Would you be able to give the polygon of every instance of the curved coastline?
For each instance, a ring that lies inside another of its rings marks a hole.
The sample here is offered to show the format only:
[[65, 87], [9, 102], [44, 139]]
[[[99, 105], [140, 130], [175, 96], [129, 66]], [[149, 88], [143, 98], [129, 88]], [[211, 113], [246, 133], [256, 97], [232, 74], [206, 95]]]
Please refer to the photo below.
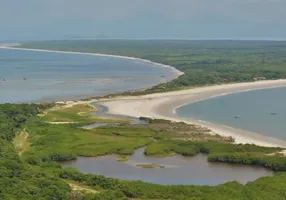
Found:
[[248, 89], [240, 91], [236, 91], [223, 93], [214, 95], [209, 97], [207, 97], [203, 99], [193, 101], [189, 102], [186, 102], [186, 103], [176, 107], [176, 108], [173, 109], [173, 113], [177, 115], [176, 110], [180, 108], [193, 103], [202, 101], [216, 98], [224, 96], [238, 93], [242, 93], [254, 91], [269, 89], [281, 88], [286, 87], [286, 85], [279, 85], [277, 86], [272, 86], [261, 88]]
[[[261, 81], [218, 85], [201, 87], [196, 88], [164, 93], [159, 93], [141, 96], [121, 97], [116, 97], [112, 99], [101, 99], [100, 103], [108, 107], [111, 114], [123, 115], [137, 118], [143, 116], [145, 117], [165, 119], [173, 121], [199, 125], [208, 128], [213, 132], [220, 135], [234, 138], [236, 143], [240, 143], [244, 144], [248, 143], [262, 146], [279, 147], [286, 148], [286, 142], [275, 138], [261, 135], [260, 134], [227, 126], [226, 125], [216, 124], [198, 119], [184, 118], [181, 117], [176, 114], [176, 109], [185, 105], [196, 102], [208, 99], [240, 92], [246, 92], [254, 90], [269, 89], [271, 88], [286, 87], [286, 80], [269, 80], [265, 81]], [[150, 60], [132, 57], [107, 54], [66, 51], [21, 48], [15, 47], [16, 45], [6, 46], [0, 45], [0, 49], [31, 51], [83, 55], [98, 56], [115, 58], [133, 60], [149, 63], [159, 67], [169, 67], [176, 75], [173, 79], [185, 74], [174, 67], [150, 61]], [[87, 103], [87, 101], [80, 101], [76, 102], [70, 101], [71, 104], [78, 104]], [[90, 100], [89, 103], [97, 100]]]
[[53, 50], [37, 49], [33, 49], [17, 47], [18, 46], [22, 44], [16, 44], [14, 45], [0, 45], [0, 49], [14, 50], [31, 51], [39, 52], [56, 53], [57, 53], [80, 55], [98, 56], [105, 57], [116, 58], [123, 59], [139, 61], [144, 63], [148, 63], [158, 67], [163, 67], [170, 68], [175, 75], [176, 73], [176, 75], [173, 79], [177, 78], [185, 73], [181, 71], [172, 66], [167, 65], [155, 62], [153, 62], [149, 60], [140, 58], [125, 56], [115, 55], [109, 54], [93, 53], [81, 52], [67, 51]]
[[178, 116], [175, 111], [178, 108], [191, 103], [230, 94], [241, 92], [246, 92], [254, 90], [271, 89], [271, 88], [286, 87], [286, 80], [272, 80], [268, 81], [261, 81], [249, 83], [239, 83], [224, 85], [209, 86], [179, 91], [146, 95], [134, 97], [119, 97], [111, 99], [105, 99], [99, 100], [102, 104], [109, 107], [109, 113], [116, 114], [126, 115], [134, 117], [139, 117], [143, 116], [146, 117], [166, 119], [173, 121], [199, 125], [208, 128], [213, 132], [226, 137], [233, 137], [236, 143], [247, 144], [245, 143], [260, 145], [260, 146], [281, 147], [286, 148], [286, 141], [285, 141], [270, 137], [261, 135], [257, 133], [231, 127], [224, 125], [212, 123], [197, 119], [185, 118]]

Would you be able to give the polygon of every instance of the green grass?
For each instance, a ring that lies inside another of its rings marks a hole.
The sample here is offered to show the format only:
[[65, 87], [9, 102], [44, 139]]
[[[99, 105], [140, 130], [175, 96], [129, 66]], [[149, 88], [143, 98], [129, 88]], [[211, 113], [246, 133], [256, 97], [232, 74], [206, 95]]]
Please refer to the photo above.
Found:
[[66, 182], [67, 182], [74, 192], [75, 191], [82, 191], [84, 192], [96, 194], [100, 192], [92, 188], [85, 185], [79, 183], [75, 181], [67, 180], [63, 180]]
[[127, 162], [129, 160], [128, 156], [121, 155], [118, 159], [117, 157], [117, 161], [120, 162]]
[[[146, 146], [145, 153], [148, 156], [157, 156], [162, 157], [171, 156], [178, 154], [185, 156], [193, 156], [199, 153], [204, 153], [209, 155], [209, 161], [214, 162], [227, 162], [231, 163], [260, 165], [278, 171], [285, 171], [286, 167], [285, 158], [276, 154], [282, 150], [281, 148], [275, 148], [261, 147], [254, 145], [242, 145], [232, 144], [227, 140], [217, 141], [215, 135], [213, 141], [209, 140], [208, 132], [201, 130], [202, 134], [206, 134], [206, 138], [201, 140], [193, 139], [189, 139], [192, 137], [196, 138], [200, 130], [195, 127], [191, 127], [195, 134], [187, 134], [188, 141], [182, 134], [182, 130], [184, 132], [190, 128], [184, 124], [176, 123], [169, 123], [166, 121], [157, 120], [148, 125], [123, 125], [116, 127], [101, 127], [89, 130], [80, 129], [78, 124], [69, 124], [55, 125], [36, 120], [29, 122], [27, 131], [30, 133], [30, 148], [23, 154], [26, 159], [31, 160], [35, 156], [43, 160], [63, 161], [75, 159], [78, 156], [92, 157], [110, 154], [129, 155], [133, 154], [135, 149]], [[118, 159], [119, 162], [125, 162], [128, 158], [125, 156]], [[175, 129], [168, 128], [168, 123], [170, 127], [177, 126], [181, 128]], [[162, 124], [164, 124], [164, 128], [162, 130]], [[269, 154], [275, 154], [272, 156]]]
[[193, 156], [200, 153], [208, 154], [208, 162], [223, 162], [237, 164], [258, 165], [276, 171], [286, 171], [286, 157], [278, 154], [283, 148], [274, 148], [262, 147], [254, 145], [246, 145], [228, 144], [217, 142], [209, 142], [205, 141], [199, 142], [184, 141], [172, 140], [164, 140], [162, 141], [158, 141], [151, 144], [145, 149], [145, 154], [151, 156], [171, 156], [174, 154], [179, 154], [185, 156]]
[[117, 154], [128, 155], [133, 154], [135, 148], [139, 148], [148, 144], [152, 141], [149, 137], [128, 137], [113, 135], [112, 134], [114, 128], [110, 129], [111, 134], [101, 134], [102, 130], [84, 130], [77, 127], [73, 125], [52, 125], [41, 122], [41, 125], [37, 124], [30, 124], [29, 129], [31, 136], [31, 145], [33, 148], [29, 149], [29, 151], [25, 152], [25, 155], [37, 155], [41, 157], [45, 157], [46, 156], [55, 160], [59, 160], [72, 159], [78, 156], [97, 156], [109, 154]]
[[144, 125], [137, 125], [136, 127], [143, 129], [144, 129], [148, 128], [157, 133], [161, 133], [154, 137], [154, 139], [158, 139], [158, 140], [171, 138], [174, 139], [182, 140], [195, 141], [217, 141], [225, 143], [231, 143], [234, 141], [233, 138], [229, 137], [223, 137], [219, 135], [215, 134], [214, 134], [208, 129], [200, 126], [189, 124], [187, 124], [183, 122], [172, 122], [168, 120], [158, 119], [152, 119], [143, 117], [139, 118], [148, 122], [148, 126]]
[[[160, 151], [149, 153], [153, 146], [157, 144], [161, 144], [164, 141], [173, 143], [175, 141], [183, 141], [187, 142], [186, 139], [190, 139], [196, 141], [208, 141], [212, 139], [215, 141], [220, 137], [209, 135], [207, 131], [196, 126], [189, 125], [178, 123], [169, 123], [166, 121], [155, 121], [148, 125], [125, 125], [101, 127], [94, 129], [87, 130], [79, 128], [81, 125], [77, 123], [73, 124], [47, 124], [45, 118], [40, 118], [30, 122], [27, 127], [30, 134], [30, 144], [31, 148], [23, 154], [27, 157], [36, 156], [46, 159], [58, 160], [58, 161], [74, 159], [78, 156], [99, 156], [109, 154], [132, 155], [135, 149], [154, 143], [146, 149], [147, 155], [160, 156], [169, 156], [175, 153], [171, 149], [165, 152], [156, 147]], [[78, 106], [76, 110], [72, 109], [73, 113], [78, 112]], [[222, 142], [229, 142], [227, 138], [226, 141], [222, 140]], [[192, 151], [191, 148], [185, 151]], [[69, 108], [67, 112], [71, 112]], [[60, 113], [64, 113], [63, 109]], [[188, 135], [184, 133], [188, 131]], [[159, 141], [155, 143], [154, 141]]]
[[[199, 186], [185, 185], [170, 186], [147, 183], [140, 181], [126, 181], [113, 178], [108, 178], [98, 175], [84, 174], [74, 169], [68, 168], [63, 169], [60, 164], [53, 161], [58, 161], [74, 159], [81, 154], [85, 156], [94, 156], [104, 154], [120, 154], [125, 155], [133, 153], [134, 149], [148, 144], [146, 151], [153, 155], [175, 153], [189, 156], [198, 153], [204, 153], [209, 154], [208, 161], [242, 164], [260, 165], [276, 171], [286, 171], [286, 158], [274, 153], [282, 150], [278, 148], [269, 148], [252, 145], [239, 145], [231, 144], [225, 141], [192, 140], [188, 141], [182, 138], [182, 133], [191, 128], [160, 120], [153, 121], [151, 125], [138, 126], [124, 125], [117, 127], [104, 127], [93, 130], [80, 130], [80, 124], [69, 124], [61, 125], [47, 124], [38, 116], [40, 105], [16, 105], [4, 104], [0, 108], [0, 199], [23, 199], [27, 200], [40, 199], [59, 199], [63, 200], [78, 199], [96, 199], [100, 200], [109, 199], [125, 200], [130, 199], [166, 199], [179, 200], [183, 199], [204, 200], [246, 200], [250, 199], [273, 200], [284, 200], [286, 196], [286, 173], [275, 173], [274, 177], [264, 177], [244, 185], [234, 181], [216, 186]], [[26, 141], [26, 132], [29, 133], [29, 146], [20, 158], [15, 146]], [[138, 164], [142, 167], [161, 167], [155, 164]], [[196, 137], [196, 134], [189, 134], [187, 138]], [[174, 129], [168, 126], [179, 126]], [[163, 123], [165, 129], [161, 129]], [[19, 135], [14, 134], [20, 131]]]
[[[178, 154], [185, 156], [192, 156], [201, 153], [206, 153], [210, 155], [210, 161], [214, 161], [214, 155], [219, 154], [225, 154], [238, 155], [238, 153], [246, 155], [246, 160], [251, 159], [254, 155], [259, 156], [263, 159], [270, 154], [276, 153], [282, 150], [281, 148], [272, 148], [260, 147], [253, 145], [239, 145], [231, 144], [233, 138], [226, 138], [216, 135], [210, 134], [210, 130], [197, 126], [172, 122], [165, 120], [143, 118], [150, 123], [146, 125], [129, 125], [125, 124], [113, 127], [99, 127], [95, 129], [85, 130], [80, 128], [80, 123], [88, 121], [81, 118], [89, 116], [91, 107], [81, 105], [70, 108], [51, 112], [40, 120], [36, 119], [28, 124], [28, 130], [30, 134], [30, 147], [24, 154], [28, 161], [31, 157], [36, 156], [43, 160], [47, 160], [61, 161], [74, 159], [78, 156], [85, 156], [92, 157], [110, 154], [127, 155], [133, 154], [135, 149], [146, 146], [145, 153], [148, 156], [156, 156], [163, 157]], [[73, 114], [78, 115], [79, 111], [82, 115], [72, 118], [74, 120], [82, 120], [74, 124], [49, 124], [45, 123], [47, 117], [52, 117], [58, 119], [58, 116], [69, 116], [65, 119], [70, 119]], [[280, 162], [278, 168], [270, 167], [277, 164], [277, 159], [261, 163], [262, 166], [283, 170]], [[129, 159], [125, 156], [118, 159], [119, 162], [124, 162]], [[239, 162], [247, 164], [252, 163], [247, 161], [243, 162]], [[218, 161], [223, 161], [224, 159], [215, 158]], [[233, 162], [229, 159], [225, 159], [226, 162]], [[82, 114], [87, 112], [87, 115]]]
[[42, 117], [42, 120], [48, 122], [60, 122], [81, 123], [86, 123], [107, 122], [111, 122], [126, 123], [126, 121], [114, 119], [106, 119], [99, 117], [98, 117], [93, 114], [91, 114], [91, 112], [96, 111], [97, 108], [95, 108], [92, 106], [85, 104], [80, 104], [72, 107], [59, 109], [54, 110], [47, 112], [47, 114]]
[[16, 135], [16, 136], [13, 140], [13, 144], [15, 145], [16, 151], [17, 151], [19, 155], [21, 155], [28, 149], [30, 144], [28, 140], [29, 134], [25, 129]]
[[143, 168], [151, 168], [149, 169], [156, 168], [165, 168], [165, 166], [157, 164], [138, 164], [135, 166]]
[[147, 146], [145, 150], [145, 155], [156, 156], [166, 156], [171, 155], [175, 153], [187, 156], [192, 156], [201, 153], [211, 154], [218, 153], [250, 153], [258, 155], [267, 156], [272, 153], [276, 153], [282, 150], [282, 148], [276, 148], [262, 147], [254, 145], [250, 145], [228, 144], [224, 143], [215, 141], [200, 141], [202, 142], [194, 141], [170, 140], [161, 140], [153, 143]]

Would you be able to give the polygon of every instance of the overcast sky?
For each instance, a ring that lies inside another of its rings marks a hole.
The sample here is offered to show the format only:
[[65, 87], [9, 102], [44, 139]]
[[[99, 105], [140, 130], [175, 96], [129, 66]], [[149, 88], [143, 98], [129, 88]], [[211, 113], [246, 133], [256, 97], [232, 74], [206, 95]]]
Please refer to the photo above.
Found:
[[0, 41], [9, 40], [58, 39], [66, 39], [76, 37], [85, 37], [92, 38], [97, 36], [101, 37], [116, 38], [152, 38], [203, 39], [286, 39], [286, 0], [0, 0]]

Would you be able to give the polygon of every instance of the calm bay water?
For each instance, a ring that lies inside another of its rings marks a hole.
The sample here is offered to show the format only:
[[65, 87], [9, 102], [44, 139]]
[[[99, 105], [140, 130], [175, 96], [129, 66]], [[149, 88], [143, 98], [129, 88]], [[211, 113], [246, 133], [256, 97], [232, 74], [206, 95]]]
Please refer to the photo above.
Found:
[[[62, 165], [65, 167], [74, 167], [85, 173], [89, 173], [107, 176], [108, 177], [119, 178], [125, 180], [139, 180], [158, 184], [171, 185], [217, 185], [236, 180], [244, 184], [249, 181], [253, 181], [263, 176], [273, 176], [273, 172], [264, 168], [255, 166], [240, 165], [236, 165], [221, 163], [211, 163], [207, 162], [207, 155], [199, 155], [192, 157], [185, 157], [177, 155], [172, 157], [161, 158], [153, 157], [148, 157], [143, 154], [144, 148], [136, 150], [134, 155], [130, 156], [128, 161], [124, 163], [116, 161], [117, 156], [105, 156], [94, 158], [89, 158], [79, 157], [76, 161], [66, 162]], [[159, 164], [164, 166], [167, 168], [156, 168], [150, 169], [137, 167], [138, 164]]]
[[[242, 129], [251, 131], [279, 139], [286, 140], [286, 108], [285, 104], [286, 100], [286, 87], [281, 88], [268, 89], [238, 93], [218, 97], [210, 99], [189, 104], [177, 109], [176, 111], [179, 116], [186, 118], [198, 119]], [[241, 118], [235, 118], [235, 116], [239, 116]]]
[[156, 67], [152, 64], [134, 60], [130, 60], [115, 58], [84, 55], [67, 54], [13, 50], [0, 49], [0, 103], [9, 102], [28, 102], [41, 101], [60, 100], [74, 98], [80, 98], [138, 89], [149, 87], [173, 78], [175, 75], [170, 68]]

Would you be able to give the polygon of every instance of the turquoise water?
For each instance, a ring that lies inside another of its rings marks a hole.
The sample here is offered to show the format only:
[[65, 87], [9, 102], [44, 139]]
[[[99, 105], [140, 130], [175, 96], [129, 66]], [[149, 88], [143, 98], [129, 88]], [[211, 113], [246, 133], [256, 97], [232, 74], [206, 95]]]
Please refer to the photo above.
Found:
[[151, 63], [145, 63], [140, 61], [115, 58], [84, 55], [65, 54], [45, 52], [39, 52], [15, 50], [10, 50], [0, 49], [0, 103], [9, 102], [29, 102], [44, 101], [59, 100], [88, 97], [144, 88], [149, 87], [174, 78], [175, 74], [170, 68], [156, 67]]
[[[189, 104], [177, 109], [176, 111], [178, 115], [183, 117], [202, 120], [225, 125], [255, 132], [279, 139], [286, 140], [286, 88], [266, 89], [232, 94], [218, 97]], [[235, 118], [235, 116], [239, 116], [241, 118]]]

